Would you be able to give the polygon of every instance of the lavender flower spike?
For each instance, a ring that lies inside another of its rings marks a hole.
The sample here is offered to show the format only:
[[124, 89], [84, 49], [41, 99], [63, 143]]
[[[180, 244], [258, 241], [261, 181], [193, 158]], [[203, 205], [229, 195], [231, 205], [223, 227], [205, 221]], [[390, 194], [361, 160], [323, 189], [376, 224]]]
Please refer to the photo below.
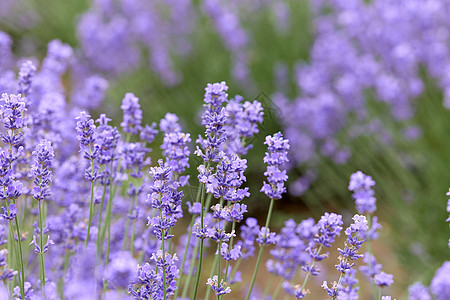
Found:
[[29, 94], [31, 87], [32, 77], [33, 77], [36, 70], [36, 67], [31, 61], [27, 60], [22, 65], [19, 72], [19, 94], [22, 94], [26, 98]]
[[267, 136], [264, 144], [268, 145], [268, 152], [265, 153], [264, 162], [268, 164], [267, 171], [263, 174], [267, 177], [268, 183], [264, 182], [261, 191], [265, 193], [269, 198], [274, 199], [281, 199], [282, 193], [286, 192], [286, 187], [285, 189], [284, 183], [288, 178], [286, 174], [286, 170], [281, 170], [280, 166], [287, 162], [288, 162], [287, 151], [290, 147], [288, 139], [284, 139], [280, 131], [273, 136]]
[[127, 93], [123, 99], [122, 102], [121, 108], [124, 112], [123, 116], [123, 120], [120, 125], [126, 133], [133, 134], [137, 134], [141, 131], [142, 111], [140, 108], [139, 99], [132, 93]]
[[373, 213], [376, 209], [376, 200], [374, 196], [374, 191], [370, 188], [376, 184], [374, 182], [371, 176], [366, 175], [360, 171], [358, 171], [351, 175], [350, 181], [348, 189], [353, 192], [353, 197], [355, 201], [357, 209], [360, 214]]

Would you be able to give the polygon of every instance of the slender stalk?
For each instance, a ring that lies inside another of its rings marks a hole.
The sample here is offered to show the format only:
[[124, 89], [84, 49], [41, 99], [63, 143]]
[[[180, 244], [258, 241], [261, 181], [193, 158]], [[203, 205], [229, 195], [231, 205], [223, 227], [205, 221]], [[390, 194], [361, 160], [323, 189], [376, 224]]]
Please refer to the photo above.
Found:
[[184, 272], [185, 262], [186, 262], [187, 254], [190, 244], [192, 234], [192, 230], [195, 219], [195, 215], [193, 215], [191, 219], [191, 221], [189, 227], [188, 239], [186, 244], [184, 253], [180, 270], [180, 276], [178, 282], [179, 283], [178, 285], [179, 287], [175, 292], [173, 299], [177, 299], [178, 294], [180, 289], [182, 285], [182, 281]]
[[43, 239], [43, 223], [42, 206], [42, 202], [44, 200], [39, 201], [39, 216], [40, 236], [40, 246], [41, 254], [40, 252], [41, 270], [41, 292], [43, 295], [44, 300], [45, 298], [44, 290], [45, 284], [45, 268], [44, 257], [43, 246], [44, 248]]
[[187, 278], [187, 282], [184, 285], [182, 294], [181, 299], [185, 299], [192, 277], [192, 275], [196, 258], [197, 253], [199, 245], [199, 240], [196, 240], [192, 254], [192, 256], [190, 262], [190, 268], [189, 273]]
[[[218, 283], [220, 287], [221, 281], [221, 272], [222, 274], [221, 267], [221, 246], [222, 242], [220, 241], [218, 245], [218, 251], [217, 249], [218, 254], [215, 256], [218, 257], [218, 270], [217, 268], [218, 276]], [[220, 220], [219, 218], [218, 225], [218, 227], [219, 233], [221, 229], [220, 224]], [[217, 294], [217, 300], [221, 299], [220, 298], [219, 294], [218, 296]], [[226, 277], [225, 280], [226, 282]], [[223, 198], [222, 199], [223, 201]]]
[[[265, 243], [260, 244], [260, 248], [256, 264], [252, 278], [249, 290], [245, 299], [248, 300], [250, 297], [256, 278], [260, 263], [262, 255], [263, 250], [265, 245]], [[274, 199], [271, 199], [267, 217], [266, 220], [264, 238], [264, 243], [267, 236], [267, 231], [270, 221], [272, 213], [274, 203]]]
[[[135, 231], [135, 226], [136, 224], [135, 219], [132, 219], [132, 234], [130, 244], [130, 251], [131, 255], [133, 255], [134, 249]], [[134, 201], [135, 200], [134, 206], [136, 209], [137, 205], [137, 195], [136, 193]], [[170, 252], [170, 243], [172, 239], [170, 239], [169, 242], [169, 254]]]
[[[203, 251], [204, 238], [202, 237], [200, 241], [200, 253], [198, 265], [197, 275], [196, 282], [194, 287], [194, 291], [193, 295], [192, 300], [195, 300], [197, 295], [199, 281], [200, 279], [201, 271], [202, 267]], [[201, 223], [201, 230], [203, 229], [204, 225], [204, 210], [205, 202], [204, 204], [205, 198], [205, 187], [203, 183], [202, 185], [201, 200], [201, 219], [200, 217]]]
[[274, 280], [274, 275], [275, 274], [271, 273], [269, 278], [268, 283], [267, 283], [263, 293], [262, 299], [266, 299], [269, 292], [270, 288], [271, 287]]
[[[167, 295], [166, 286], [166, 271], [165, 267], [163, 267], [163, 294], [164, 300], [166, 300]], [[161, 247], [163, 258], [164, 265], [165, 263], [165, 245], [164, 241], [165, 237], [164, 230], [161, 230], [162, 240]], [[162, 210], [160, 210], [160, 215], [161, 221], [162, 223], [163, 217]]]
[[[193, 273], [194, 264], [197, 256], [199, 244], [199, 240], [197, 239], [194, 247], [193, 254], [191, 258], [190, 265], [190, 270], [189, 274], [190, 274], [183, 290], [182, 298], [183, 300], [186, 295], [185, 293], [190, 284], [190, 281], [192, 278], [191, 274]], [[205, 207], [209, 207], [212, 198], [212, 194], [208, 194]]]
[[[183, 286], [182, 285], [183, 276], [184, 272], [184, 268], [189, 247], [191, 239], [193, 226], [196, 218], [195, 214], [193, 214], [191, 218], [190, 225], [189, 224], [188, 240], [185, 249], [180, 270], [181, 270], [179, 280], [179, 287]], [[201, 194], [202, 187], [200, 182], [197, 190], [197, 194], [195, 202], [198, 202]], [[175, 292], [173, 299], [177, 299], [178, 293], [179, 293], [179, 289], [178, 288]]]
[[[89, 216], [88, 223], [88, 227], [85, 242], [85, 247], [86, 249], [89, 241], [90, 231], [90, 230], [93, 214], [94, 207], [93, 203], [94, 193], [94, 189], [95, 181], [94, 179], [91, 183], [90, 203]], [[95, 172], [94, 164], [94, 160], [92, 158], [91, 160], [92, 176], [94, 176]], [[90, 154], [92, 154], [91, 147], [91, 145], [89, 145], [89, 150]]]
[[18, 239], [19, 258], [19, 263], [22, 275], [22, 281], [21, 281], [23, 292], [24, 293], [24, 271], [23, 256], [21, 243], [21, 236], [17, 218], [17, 216], [16, 215], [15, 220], [16, 227]]
[[106, 185], [104, 185], [102, 193], [102, 196], [101, 201], [99, 215], [98, 226], [97, 243], [96, 241], [97, 247], [97, 254], [99, 254], [100, 246], [100, 236], [102, 225], [102, 219], [104, 206], [104, 202], [106, 194]]
[[134, 201], [130, 201], [129, 209], [128, 211], [128, 215], [125, 222], [126, 222], [125, 227], [124, 237], [123, 238], [122, 250], [123, 252], [126, 248], [127, 243], [128, 239], [129, 228], [130, 220], [128, 217], [130, 215], [131, 215], [133, 209]]
[[276, 300], [279, 292], [282, 286], [283, 280], [284, 279], [281, 279], [275, 290], [274, 294], [271, 296], [271, 300], [272, 299]]

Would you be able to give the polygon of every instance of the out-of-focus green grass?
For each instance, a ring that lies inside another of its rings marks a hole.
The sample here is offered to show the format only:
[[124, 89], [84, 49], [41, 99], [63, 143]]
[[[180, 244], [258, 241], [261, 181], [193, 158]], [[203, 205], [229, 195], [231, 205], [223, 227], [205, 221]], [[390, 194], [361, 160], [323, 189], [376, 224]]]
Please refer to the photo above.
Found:
[[[305, 195], [286, 204], [281, 201], [277, 202], [277, 211], [274, 216], [274, 223], [280, 226], [286, 217], [292, 216], [297, 221], [311, 214], [317, 219], [326, 210], [346, 209], [351, 213], [356, 212], [351, 195], [347, 190], [350, 174], [359, 169], [372, 176], [377, 183], [376, 188], [379, 220], [385, 224], [387, 239], [405, 268], [412, 271], [407, 278], [399, 280], [398, 284], [403, 285], [414, 280], [423, 280], [426, 284], [443, 259], [448, 259], [448, 227], [445, 223], [446, 192], [450, 182], [450, 143], [448, 136], [450, 125], [450, 112], [442, 107], [442, 95], [431, 80], [424, 75], [427, 87], [424, 94], [417, 100], [416, 115], [411, 122], [419, 125], [423, 131], [422, 137], [414, 141], [406, 141], [400, 133], [404, 125], [394, 122], [385, 107], [372, 99], [370, 103], [371, 114], [392, 130], [395, 147], [385, 145], [371, 136], [360, 137], [352, 141], [341, 140], [351, 147], [353, 155], [347, 164], [338, 165], [324, 158], [318, 163], [319, 178]], [[301, 60], [307, 60], [313, 40], [311, 20], [306, 1], [288, 0], [291, 11], [291, 26], [285, 34], [278, 34], [275, 29], [273, 16], [268, 9], [245, 17], [243, 25], [250, 33], [251, 41], [249, 60], [254, 87], [243, 86], [232, 78], [230, 71], [230, 55], [215, 30], [211, 20], [203, 17], [199, 19], [198, 28], [192, 38], [193, 50], [188, 59], [178, 59], [175, 64], [184, 77], [181, 85], [168, 88], [150, 71], [146, 62], [136, 71], [111, 82], [107, 95], [107, 102], [118, 109], [112, 112], [116, 122], [120, 120], [121, 114], [118, 107], [125, 92], [133, 92], [140, 98], [146, 123], [157, 121], [169, 111], [180, 116], [194, 140], [203, 131], [198, 122], [198, 113], [202, 103], [205, 83], [225, 80], [230, 87], [229, 96], [240, 94], [247, 100], [259, 99], [265, 106], [265, 121], [254, 141], [255, 147], [247, 157], [249, 166], [247, 176], [252, 195], [247, 204], [261, 214], [262, 220], [269, 201], [258, 192], [263, 178], [264, 165], [262, 164], [264, 136], [280, 129], [270, 98], [276, 87], [273, 70], [276, 62], [286, 63], [292, 76], [295, 63]], [[89, 6], [87, 1], [75, 0], [54, 0], [40, 1], [24, 1], [19, 10], [24, 14], [0, 20], [0, 29], [10, 34], [16, 43], [15, 49], [18, 54], [29, 55], [31, 50], [36, 57], [41, 58], [45, 55], [46, 45], [50, 40], [57, 38], [73, 46], [78, 46], [75, 28], [78, 15]], [[29, 22], [37, 19], [36, 26], [24, 29], [20, 18], [29, 18]], [[286, 94], [294, 96], [297, 91], [292, 78]], [[195, 177], [196, 161], [192, 160], [191, 174]], [[383, 264], [383, 257], [379, 257], [379, 262]], [[155, 148], [154, 154], [160, 154]]]

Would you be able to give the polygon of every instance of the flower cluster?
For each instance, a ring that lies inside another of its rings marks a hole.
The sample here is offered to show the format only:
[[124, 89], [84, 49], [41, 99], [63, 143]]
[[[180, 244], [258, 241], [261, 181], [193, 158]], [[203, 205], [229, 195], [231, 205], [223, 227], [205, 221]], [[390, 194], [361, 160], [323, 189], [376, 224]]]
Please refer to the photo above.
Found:
[[284, 183], [288, 178], [286, 174], [286, 170], [281, 170], [280, 167], [288, 161], [287, 155], [287, 151], [290, 147], [288, 139], [283, 139], [283, 136], [280, 131], [273, 136], [267, 136], [264, 144], [268, 145], [268, 152], [265, 153], [264, 162], [268, 164], [267, 169], [264, 175], [267, 176], [268, 183], [264, 181], [261, 191], [265, 193], [269, 198], [274, 199], [281, 199], [281, 195], [286, 192], [286, 188], [284, 185]]
[[360, 214], [373, 213], [376, 209], [376, 200], [374, 196], [374, 191], [370, 188], [376, 184], [371, 177], [366, 175], [360, 171], [359, 171], [351, 175], [350, 181], [348, 189], [354, 192], [353, 197], [355, 200], [357, 209]]
[[52, 146], [50, 141], [46, 140], [42, 140], [36, 147], [35, 151], [32, 152], [35, 157], [34, 163], [31, 168], [31, 172], [34, 179], [33, 182], [35, 186], [32, 190], [32, 194], [35, 199], [39, 201], [43, 200], [49, 197], [50, 194], [49, 185], [52, 180], [52, 161], [55, 155], [54, 150]]
[[196, 140], [199, 145], [194, 153], [206, 162], [218, 162], [223, 158], [224, 154], [222, 148], [227, 138], [225, 127], [227, 120], [224, 107], [222, 105], [223, 103], [228, 101], [228, 94], [225, 92], [229, 89], [225, 82], [210, 84], [205, 88], [204, 102], [204, 106], [206, 109], [202, 116], [202, 123], [206, 128], [205, 138], [200, 137]]

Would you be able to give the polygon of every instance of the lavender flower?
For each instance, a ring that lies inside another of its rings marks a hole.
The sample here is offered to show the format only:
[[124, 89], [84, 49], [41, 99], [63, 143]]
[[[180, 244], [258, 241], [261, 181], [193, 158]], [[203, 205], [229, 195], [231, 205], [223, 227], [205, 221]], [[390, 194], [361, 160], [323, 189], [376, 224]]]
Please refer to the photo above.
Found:
[[210, 286], [212, 286], [211, 287], [217, 296], [218, 296], [231, 293], [231, 289], [222, 279], [220, 283], [218, 281], [218, 276], [214, 274], [213, 278], [208, 278], [207, 282], [206, 284]]
[[197, 142], [199, 145], [194, 153], [202, 158], [206, 162], [219, 162], [223, 157], [225, 153], [221, 150], [226, 138], [225, 126], [227, 119], [222, 104], [227, 101], [228, 94], [225, 92], [229, 89], [225, 82], [208, 84], [205, 90], [204, 102], [205, 102], [204, 106], [206, 109], [202, 117], [202, 123], [206, 128], [206, 138], [198, 137]]
[[409, 300], [431, 300], [431, 297], [428, 288], [423, 285], [419, 282], [416, 282], [408, 288], [409, 294]]
[[36, 68], [31, 61], [27, 60], [22, 65], [19, 72], [19, 89], [18, 93], [23, 95], [26, 98], [29, 94], [31, 87], [32, 79], [36, 70]]
[[105, 278], [108, 282], [108, 284], [117, 289], [125, 289], [128, 287], [129, 283], [135, 280], [136, 274], [136, 261], [129, 252], [117, 252], [111, 257], [111, 261], [105, 270]]
[[35, 151], [33, 151], [33, 155], [35, 158], [31, 168], [31, 173], [34, 179], [33, 182], [35, 186], [32, 190], [32, 194], [35, 199], [39, 201], [43, 200], [50, 196], [49, 185], [52, 180], [52, 170], [51, 172], [52, 165], [52, 161], [55, 155], [54, 150], [52, 146], [50, 141], [46, 140], [41, 140], [39, 144], [36, 147]]
[[77, 118], [77, 122], [76, 129], [78, 134], [77, 138], [80, 142], [80, 152], [82, 152], [84, 158], [90, 160], [94, 160], [98, 156], [99, 152], [99, 147], [96, 143], [95, 138], [95, 134], [94, 136], [96, 126], [94, 124], [94, 120], [90, 118], [90, 116], [83, 110]]
[[267, 177], [268, 183], [264, 182], [261, 191], [265, 193], [269, 198], [274, 199], [281, 199], [282, 195], [286, 190], [284, 183], [287, 179], [286, 170], [281, 170], [280, 166], [287, 162], [288, 162], [287, 153], [288, 148], [289, 150], [289, 141], [284, 139], [280, 131], [273, 136], [267, 136], [264, 144], [268, 145], [268, 152], [265, 153], [264, 162], [268, 164], [267, 171], [263, 174]]
[[154, 267], [147, 263], [141, 267], [138, 266], [137, 275], [137, 280], [129, 285], [128, 291], [132, 295], [134, 299], [162, 299], [163, 295], [163, 274], [165, 273], [167, 295], [172, 295], [177, 288], [175, 279], [179, 277], [179, 271], [176, 266], [176, 263], [178, 259], [176, 255], [171, 256], [170, 254], [166, 253], [164, 259], [161, 249], [157, 253], [152, 255], [151, 260], [158, 267], [156, 272]]
[[151, 125], [145, 124], [145, 126], [141, 128], [140, 134], [139, 135], [141, 140], [147, 142], [145, 143], [151, 144], [154, 140], [157, 134], [158, 134], [158, 130], [156, 128], [157, 125], [154, 121]]
[[171, 133], [178, 132], [182, 130], [181, 126], [178, 123], [179, 119], [178, 116], [172, 113], [167, 113], [163, 119], [161, 119], [160, 124], [160, 130], [166, 133]]
[[8, 132], [8, 134], [6, 135], [2, 133], [0, 134], [3, 142], [11, 147], [19, 145], [23, 139], [23, 134], [17, 131], [25, 126], [25, 118], [23, 114], [26, 109], [25, 107], [25, 103], [21, 95], [7, 94], [5, 92], [0, 100], [0, 114], [4, 125]]
[[[161, 146], [163, 153], [166, 158], [165, 165], [171, 168], [173, 176], [177, 176], [185, 171], [189, 166], [189, 154], [190, 156], [189, 144], [191, 141], [190, 134], [186, 134], [181, 132], [171, 132], [165, 134], [163, 142]], [[188, 183], [189, 176], [181, 176], [179, 179], [181, 186], [187, 185]]]
[[450, 278], [448, 275], [450, 272], [450, 262], [446, 260], [443, 264], [436, 272], [433, 279], [432, 280], [430, 285], [430, 289], [436, 300], [444, 300], [449, 298], [450, 296]]
[[381, 287], [390, 285], [394, 282], [393, 280], [393, 276], [392, 274], [388, 274], [382, 271], [374, 276], [374, 281], [377, 286], [381, 286]]
[[73, 100], [72, 101], [81, 107], [88, 109], [97, 109], [102, 103], [105, 96], [106, 91], [108, 87], [108, 81], [102, 77], [94, 75], [87, 78], [73, 96]]
[[123, 120], [120, 125], [126, 133], [133, 134], [137, 134], [141, 131], [142, 111], [140, 108], [139, 99], [132, 93], [127, 93], [122, 101], [121, 109], [123, 110]]
[[342, 273], [347, 273], [354, 265], [353, 261], [355, 261], [364, 255], [358, 254], [358, 250], [362, 244], [366, 240], [357, 240], [366, 234], [368, 227], [368, 223], [365, 216], [355, 215], [353, 218], [354, 222], [344, 231], [347, 237], [345, 244], [345, 248], [343, 249], [337, 248], [340, 254], [339, 258], [340, 262], [339, 264], [335, 266], [338, 271]]
[[217, 166], [217, 172], [210, 177], [206, 185], [207, 192], [212, 193], [215, 198], [222, 198], [232, 203], [236, 203], [243, 200], [243, 198], [249, 196], [248, 188], [239, 188], [246, 179], [244, 172], [247, 167], [245, 159], [240, 159], [236, 154], [230, 157], [224, 156], [221, 162]]
[[166, 234], [169, 228], [173, 227], [178, 219], [182, 216], [181, 207], [181, 200], [183, 196], [183, 192], [178, 192], [177, 189], [180, 185], [175, 181], [171, 180], [170, 175], [171, 169], [163, 166], [162, 160], [158, 160], [159, 166], [150, 168], [150, 172], [154, 181], [150, 187], [151, 194], [148, 195], [148, 201], [152, 207], [160, 211], [160, 214], [152, 218], [148, 216], [148, 225], [151, 225], [152, 230], [158, 239], [163, 240], [170, 239], [173, 235]]
[[375, 185], [375, 183], [370, 176], [366, 175], [360, 171], [359, 171], [351, 175], [350, 181], [348, 189], [354, 192], [353, 197], [355, 200], [357, 209], [360, 214], [372, 213], [377, 209], [375, 204], [376, 200], [374, 196], [374, 191], [370, 188]]
[[263, 109], [260, 102], [256, 101], [256, 100], [252, 103], [248, 101], [241, 103], [243, 98], [237, 95], [235, 98], [230, 100], [226, 106], [225, 111], [228, 120], [226, 126], [227, 140], [224, 145], [224, 150], [227, 156], [231, 156], [234, 154], [243, 155], [247, 154], [248, 150], [252, 148], [252, 145], [245, 145], [245, 139], [249, 139], [259, 132], [257, 125], [263, 121]]

